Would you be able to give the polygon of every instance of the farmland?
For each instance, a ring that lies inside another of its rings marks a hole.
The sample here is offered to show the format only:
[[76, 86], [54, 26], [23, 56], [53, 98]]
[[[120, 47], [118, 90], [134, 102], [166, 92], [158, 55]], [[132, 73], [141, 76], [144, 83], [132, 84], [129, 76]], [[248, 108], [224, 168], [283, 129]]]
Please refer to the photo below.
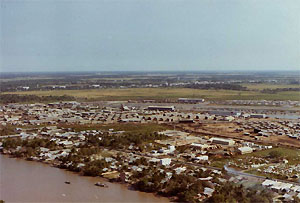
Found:
[[258, 84], [251, 84], [247, 83], [249, 84], [243, 84], [241, 85], [248, 88], [246, 89], [253, 90], [257, 90], [257, 91], [265, 89], [269, 89], [284, 88], [299, 88], [300, 86], [295, 84], [294, 85], [288, 84], [268, 84], [264, 83]]
[[78, 90], [59, 90], [37, 91], [29, 91], [5, 92], [1, 94], [5, 94], [34, 95], [41, 96], [61, 96], [66, 95], [76, 97], [77, 99], [81, 99], [90, 101], [97, 100], [118, 100], [141, 99], [176, 99], [179, 97], [190, 97], [194, 98], [199, 97], [209, 100], [234, 100], [232, 99], [241, 100], [258, 100], [262, 99], [267, 100], [300, 100], [300, 93], [296, 91], [287, 91], [279, 92], [275, 94], [271, 94], [263, 93], [251, 90], [249, 91], [220, 90], [205, 90], [186, 88], [129, 88], [123, 89], [109, 88], [107, 89], [100, 89]]

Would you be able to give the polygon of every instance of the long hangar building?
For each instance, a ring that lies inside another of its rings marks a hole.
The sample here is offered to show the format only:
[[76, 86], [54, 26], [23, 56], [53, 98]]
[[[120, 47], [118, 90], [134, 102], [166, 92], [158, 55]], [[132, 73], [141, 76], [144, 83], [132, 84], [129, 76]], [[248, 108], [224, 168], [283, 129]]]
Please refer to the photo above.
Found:
[[201, 98], [178, 98], [178, 102], [181, 103], [189, 103], [194, 104], [199, 103], [203, 103], [205, 100]]
[[160, 111], [175, 111], [175, 107], [173, 106], [148, 106], [147, 110]]

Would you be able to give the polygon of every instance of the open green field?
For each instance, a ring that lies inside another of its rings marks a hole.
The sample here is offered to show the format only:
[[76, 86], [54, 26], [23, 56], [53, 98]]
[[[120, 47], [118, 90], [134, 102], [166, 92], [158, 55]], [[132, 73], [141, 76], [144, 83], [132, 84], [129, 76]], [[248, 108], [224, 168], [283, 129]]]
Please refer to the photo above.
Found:
[[300, 150], [296, 149], [286, 148], [279, 147], [277, 148], [276, 148], [265, 150], [255, 152], [250, 154], [241, 155], [237, 158], [242, 158], [242, 159], [246, 157], [266, 157], [268, 156], [270, 152], [274, 152], [275, 151], [280, 153], [282, 157], [283, 157], [289, 161], [289, 164], [295, 164], [300, 163]]
[[97, 100], [119, 100], [142, 99], [176, 99], [180, 97], [204, 98], [208, 100], [259, 100], [263, 99], [268, 100], [300, 100], [300, 92], [294, 91], [287, 91], [279, 92], [275, 94], [271, 94], [263, 93], [255, 91], [245, 91], [223, 90], [205, 90], [185, 88], [129, 88], [127, 89], [100, 89], [78, 90], [62, 90], [40, 91], [32, 91], [10, 92], [6, 92], [1, 94], [16, 94], [23, 95], [52, 96], [62, 96], [64, 95], [73, 96], [79, 99], [82, 99], [90, 101]]
[[265, 89], [269, 89], [286, 88], [300, 88], [300, 85], [296, 85], [282, 84], [252, 84], [248, 83], [246, 84], [242, 84], [242, 86], [246, 87], [250, 90], [260, 90], [258, 91]]
[[279, 153], [280, 153], [280, 157], [283, 158], [287, 159], [289, 162], [288, 164], [296, 164], [300, 163], [300, 151], [299, 149], [285, 148], [281, 147], [277, 147], [275, 148], [264, 150], [258, 151], [251, 153], [242, 155], [238, 155], [231, 158], [226, 158], [216, 159], [212, 162], [212, 166], [218, 167], [221, 168], [230, 161], [239, 160], [244, 160], [246, 163], [247, 159], [247, 158], [251, 158], [255, 157], [264, 158], [267, 160], [270, 153], [275, 151]]

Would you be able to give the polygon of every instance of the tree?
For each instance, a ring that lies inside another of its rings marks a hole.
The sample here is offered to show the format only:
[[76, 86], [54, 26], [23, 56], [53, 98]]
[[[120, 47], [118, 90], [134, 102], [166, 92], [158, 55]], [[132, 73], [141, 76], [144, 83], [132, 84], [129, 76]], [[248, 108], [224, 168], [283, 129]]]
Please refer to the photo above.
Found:
[[300, 203], [300, 198], [299, 197], [295, 195], [293, 198], [295, 203]]
[[276, 159], [282, 156], [282, 153], [278, 151], [271, 151], [269, 154], [270, 158], [276, 158]]
[[272, 201], [272, 197], [271, 193], [265, 190], [259, 191], [253, 188], [246, 189], [243, 185], [236, 185], [232, 183], [228, 182], [227, 183], [220, 186], [220, 187], [216, 188], [216, 190], [211, 197], [206, 200], [207, 203], [211, 203], [230, 202], [240, 202], [247, 203], [254, 202], [271, 203]]

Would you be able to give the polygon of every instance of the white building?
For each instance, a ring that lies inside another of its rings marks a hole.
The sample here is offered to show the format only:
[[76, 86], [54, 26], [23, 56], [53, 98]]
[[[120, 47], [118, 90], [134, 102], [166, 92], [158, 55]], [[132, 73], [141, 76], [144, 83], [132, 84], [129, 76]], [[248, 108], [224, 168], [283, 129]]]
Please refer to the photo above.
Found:
[[168, 148], [170, 152], [174, 152], [175, 150], [175, 146], [171, 145], [169, 145]]
[[210, 140], [212, 144], [218, 144], [232, 146], [235, 144], [235, 141], [231, 139], [217, 138], [211, 138]]
[[200, 161], [208, 161], [208, 157], [209, 158], [207, 155], [204, 155], [196, 157], [193, 159]]
[[201, 103], [205, 101], [203, 98], [179, 98], [178, 101], [180, 103]]
[[25, 86], [21, 88], [24, 90], [29, 90], [31, 88], [27, 86]]
[[238, 151], [242, 154], [252, 153], [253, 151], [254, 150], [250, 147], [244, 146], [246, 147], [242, 147], [238, 148]]
[[164, 166], [167, 166], [171, 164], [171, 159], [169, 158], [165, 158], [160, 160], [160, 164]]

